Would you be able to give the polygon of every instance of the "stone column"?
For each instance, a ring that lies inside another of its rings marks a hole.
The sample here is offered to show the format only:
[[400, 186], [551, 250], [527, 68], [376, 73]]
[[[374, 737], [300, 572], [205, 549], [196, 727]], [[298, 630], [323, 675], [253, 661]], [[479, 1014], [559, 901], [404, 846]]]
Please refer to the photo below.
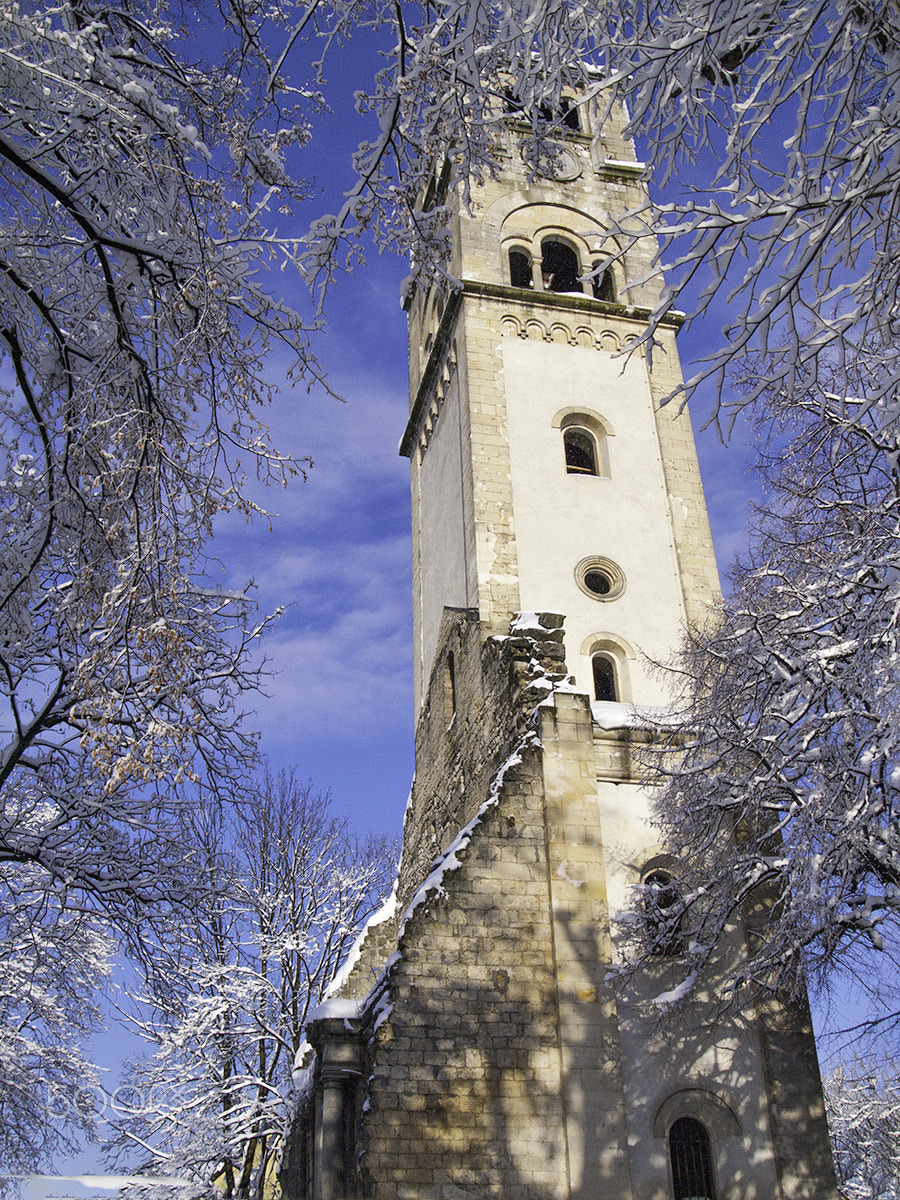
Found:
[[323, 1018], [312, 1022], [307, 1028], [307, 1038], [316, 1050], [315, 1119], [311, 1200], [345, 1200], [355, 1194], [355, 1147], [354, 1140], [356, 1087], [361, 1073], [361, 1048], [357, 1022], [341, 1018]]

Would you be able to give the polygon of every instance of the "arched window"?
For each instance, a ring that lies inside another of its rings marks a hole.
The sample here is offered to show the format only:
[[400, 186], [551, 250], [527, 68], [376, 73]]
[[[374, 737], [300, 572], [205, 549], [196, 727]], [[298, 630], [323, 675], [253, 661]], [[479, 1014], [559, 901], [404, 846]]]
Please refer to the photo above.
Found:
[[574, 132], [580, 132], [579, 108], [573, 100], [564, 96], [561, 101], [562, 119], [564, 126]]
[[[603, 631], [592, 634], [581, 643], [580, 654], [584, 656], [578, 670], [578, 678], [585, 690], [590, 692], [594, 701], [628, 704], [632, 699], [628, 662], [636, 657], [633, 648], [618, 635]], [[609, 560], [596, 555], [582, 561], [588, 565], [584, 575], [593, 575], [593, 568], [605, 575], [612, 588], [605, 595], [593, 593], [589, 587], [581, 585], [583, 591], [601, 602], [621, 594], [624, 589], [624, 578], [617, 579], [618, 568]], [[586, 675], [588, 663], [591, 675]]]
[[567, 427], [563, 433], [566, 468], [567, 473], [577, 474], [598, 475], [597, 450], [596, 444], [593, 436], [585, 430], [577, 427]]
[[533, 282], [530, 257], [523, 249], [514, 248], [509, 250], [509, 266], [510, 282], [513, 287], [526, 288], [533, 288]]
[[579, 292], [583, 290], [579, 279], [580, 271], [578, 256], [572, 248], [561, 241], [551, 238], [546, 238], [541, 242], [542, 262], [542, 278], [544, 290], [558, 293]]
[[578, 107], [572, 99], [567, 97], [561, 97], [559, 108], [555, 108], [546, 102], [538, 104], [538, 110], [542, 118], [549, 123], [561, 123], [563, 127], [575, 132], [580, 132], [580, 125]]
[[[673, 924], [674, 914], [670, 911], [679, 900], [679, 891], [676, 877], [668, 870], [657, 867], [648, 872], [642, 879], [648, 946], [650, 953], [661, 956], [671, 956], [679, 954], [684, 947], [677, 922]], [[689, 1196], [702, 1196], [706, 1193], [685, 1193]]]
[[[603, 271], [592, 276], [592, 286], [594, 298], [611, 303], [616, 301], [616, 289], [612, 269], [608, 267]], [[599, 263], [593, 263], [593, 270], [597, 270]]]
[[610, 701], [614, 702], [618, 700], [618, 693], [615, 664], [611, 656], [602, 652], [592, 655], [592, 664], [594, 695], [595, 701]]
[[674, 1200], [717, 1200], [714, 1182], [711, 1145], [710, 1138], [705, 1126], [696, 1118], [683, 1116], [675, 1120], [670, 1128], [668, 1141], [673, 1183]]
[[566, 472], [576, 474], [588, 474], [608, 478], [611, 473], [608, 440], [615, 433], [607, 421], [591, 410], [572, 406], [560, 410], [552, 419], [553, 427], [560, 430], [562, 435]]

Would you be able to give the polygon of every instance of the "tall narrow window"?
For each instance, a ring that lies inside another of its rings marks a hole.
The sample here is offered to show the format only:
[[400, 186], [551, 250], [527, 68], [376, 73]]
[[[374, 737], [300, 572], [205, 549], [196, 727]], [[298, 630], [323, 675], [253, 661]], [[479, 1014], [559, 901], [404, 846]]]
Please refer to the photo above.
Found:
[[598, 701], [617, 701], [618, 697], [616, 682], [615, 664], [609, 655], [597, 653], [592, 656], [592, 664], [594, 691], [594, 698]]
[[576, 427], [569, 427], [564, 430], [563, 436], [566, 466], [567, 473], [598, 475], [596, 446], [593, 436], [586, 431]]
[[692, 1117], [680, 1117], [672, 1124], [669, 1134], [669, 1148], [673, 1180], [674, 1200], [717, 1200], [713, 1176], [711, 1145], [709, 1135], [701, 1122]]
[[457, 709], [457, 697], [455, 667], [455, 657], [452, 650], [447, 654], [445, 680], [445, 718], [448, 729], [455, 718]]
[[642, 880], [644, 888], [644, 907], [647, 925], [647, 940], [650, 953], [662, 956], [671, 956], [680, 954], [684, 948], [678, 921], [674, 920], [676, 914], [671, 911], [679, 900], [679, 887], [675, 876], [668, 870], [657, 868], [648, 873]]
[[549, 238], [541, 243], [542, 259], [542, 276], [544, 290], [561, 293], [583, 291], [579, 278], [580, 272], [578, 256], [573, 249], [560, 241]]
[[[606, 268], [605, 270], [592, 276], [592, 285], [594, 298], [611, 303], [616, 301], [616, 294], [614, 278], [611, 268]], [[594, 263], [593, 267], [595, 271], [599, 264]]]
[[509, 262], [510, 282], [513, 287], [526, 288], [533, 288], [533, 282], [530, 257], [525, 251], [513, 248], [509, 252]]

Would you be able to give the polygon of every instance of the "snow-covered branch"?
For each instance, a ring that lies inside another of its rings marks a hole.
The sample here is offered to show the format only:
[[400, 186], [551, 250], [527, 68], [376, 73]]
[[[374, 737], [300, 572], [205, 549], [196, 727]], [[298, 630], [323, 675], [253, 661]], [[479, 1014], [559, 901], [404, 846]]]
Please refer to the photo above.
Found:
[[824, 1079], [827, 1114], [838, 1177], [842, 1192], [850, 1200], [897, 1200], [900, 1195], [900, 1087], [897, 1074], [897, 1062], [890, 1055], [875, 1059], [860, 1059], [834, 1067]]
[[[819, 982], [840, 971], [872, 974], [874, 954], [896, 959], [900, 916], [900, 752], [897, 735], [900, 712], [897, 541], [900, 494], [900, 427], [877, 401], [859, 400], [852, 412], [842, 397], [865, 394], [881, 367], [878, 355], [860, 357], [850, 370], [836, 366], [825, 394], [814, 381], [802, 393], [768, 394], [768, 507], [759, 513], [749, 559], [735, 570], [735, 590], [716, 625], [693, 632], [679, 663], [683, 720], [660, 731], [670, 742], [651, 765], [664, 781], [659, 817], [667, 840], [681, 862], [680, 896], [665, 914], [687, 949], [684, 972], [693, 975], [714, 957], [724, 931], [735, 922], [748, 930], [747, 956], [728, 968], [735, 997], [747, 986], [791, 988], [809, 972]], [[749, 363], [747, 386], [756, 386], [757, 374]]]
[[150, 989], [132, 1015], [134, 1027], [153, 1046], [153, 1056], [131, 1065], [115, 1118], [117, 1160], [146, 1167], [148, 1161], [196, 1181], [199, 1188], [216, 1180], [227, 1196], [260, 1196], [280, 1150], [292, 1083], [292, 1070], [309, 1010], [322, 999], [341, 961], [392, 880], [393, 848], [379, 841], [358, 843], [344, 823], [329, 814], [327, 796], [317, 795], [290, 775], [264, 781], [257, 799], [227, 814], [213, 805], [196, 831], [209, 871], [220, 884], [219, 896], [191, 921], [173, 926], [161, 941]]
[[107, 974], [112, 944], [95, 919], [67, 910], [37, 867], [4, 865], [0, 893], [0, 1158], [6, 1170], [37, 1171], [54, 1152], [74, 1150], [78, 1136], [91, 1132], [97, 1073], [85, 1060], [80, 1042], [96, 1031], [100, 1017], [95, 1000], [96, 986]]
[[254, 507], [242, 497], [241, 457], [275, 480], [298, 468], [271, 449], [258, 413], [272, 392], [262, 373], [265, 350], [275, 340], [292, 346], [300, 364], [314, 372], [302, 319], [264, 292], [254, 265], [274, 253], [296, 260], [296, 243], [280, 239], [264, 224], [269, 201], [296, 193], [278, 154], [306, 133], [293, 123], [276, 134], [260, 199], [261, 133], [247, 134], [254, 104], [250, 83], [222, 67], [199, 71], [180, 58], [173, 31], [131, 5], [22, 5], [3, 0], [0, 31], [0, 174], [3, 207], [0, 244], [0, 541], [0, 864], [35, 864], [79, 908], [94, 905], [128, 932], [166, 904], [184, 902], [203, 882], [182, 839], [186, 782], [238, 787], [254, 757], [253, 739], [239, 727], [241, 695], [258, 677], [247, 665], [260, 628], [247, 595], [219, 595], [202, 584], [203, 548], [218, 511]]
[[[359, 110], [377, 117], [380, 132], [356, 154], [357, 181], [339, 213], [313, 223], [305, 266], [311, 279], [327, 280], [335, 269], [360, 253], [362, 231], [410, 255], [415, 276], [426, 282], [447, 267], [448, 213], [441, 203], [423, 205], [436, 173], [468, 203], [473, 182], [495, 171], [499, 128], [515, 116], [522, 154], [538, 168], [562, 136], [563, 98], [597, 109], [623, 101], [651, 177], [664, 198], [630, 213], [606, 214], [610, 253], [627, 263], [647, 259], [630, 251], [643, 242], [651, 247], [658, 279], [667, 273], [643, 343], [652, 351], [655, 327], [675, 308], [688, 316], [726, 313], [720, 337], [687, 387], [712, 375], [723, 385], [727, 368], [748, 350], [766, 355], [766, 373], [738, 402], [749, 403], [773, 383], [789, 389], [813, 375], [822, 352], [846, 362], [864, 343], [884, 364], [876, 382], [886, 400], [896, 383], [900, 155], [898, 110], [900, 51], [895, 9], [876, 0], [841, 7], [797, 0], [773, 7], [767, 0], [618, 0], [612, 4], [552, 0], [450, 1], [427, 8], [384, 2], [361, 8], [352, 1], [281, 6], [288, 38], [273, 38], [271, 83], [288, 76], [310, 41], [320, 40], [319, 71], [347, 35], [371, 30], [394, 44], [370, 92], [356, 96]], [[597, 133], [598, 153], [603, 149], [602, 122]]]

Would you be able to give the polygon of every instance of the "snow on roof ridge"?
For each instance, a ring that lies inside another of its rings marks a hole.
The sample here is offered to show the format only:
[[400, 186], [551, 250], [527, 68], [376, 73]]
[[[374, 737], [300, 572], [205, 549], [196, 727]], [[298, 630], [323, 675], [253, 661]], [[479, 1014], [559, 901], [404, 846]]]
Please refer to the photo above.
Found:
[[370, 915], [362, 927], [342, 964], [335, 973], [324, 994], [324, 1002], [329, 1002], [345, 986], [350, 974], [360, 959], [364, 942], [370, 930], [390, 919], [397, 913], [397, 901], [398, 875], [394, 881], [391, 892], [379, 908]]
[[427, 900], [430, 893], [434, 892], [438, 895], [446, 894], [443, 884], [444, 875], [457, 869], [463, 864], [457, 856], [458, 852], [466, 848], [475, 830], [486, 813], [497, 804], [506, 773], [514, 766], [519, 765], [523, 760], [523, 751], [540, 744], [535, 732], [529, 731], [522, 738], [517, 746], [493, 776], [488, 797], [481, 806], [475, 816], [457, 835], [446, 851], [440, 855], [432, 869], [415, 894], [403, 915], [398, 932], [398, 942], [402, 938], [406, 925], [418, 907]]

